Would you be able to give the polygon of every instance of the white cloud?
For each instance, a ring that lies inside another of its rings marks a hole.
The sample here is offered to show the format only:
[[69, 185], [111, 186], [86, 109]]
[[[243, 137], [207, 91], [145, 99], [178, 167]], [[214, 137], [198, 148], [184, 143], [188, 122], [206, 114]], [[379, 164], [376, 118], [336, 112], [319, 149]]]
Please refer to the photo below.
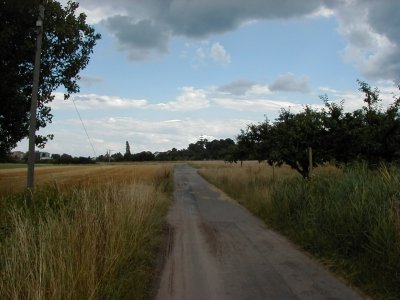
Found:
[[[128, 14], [128, 12], [124, 5], [115, 5], [115, 3], [119, 1], [113, 1], [114, 3], [106, 3], [108, 2], [100, 3], [96, 3], [96, 1], [90, 0], [80, 0], [74, 2], [79, 2], [79, 7], [77, 10], [78, 13], [85, 13], [87, 17], [87, 22], [90, 24], [95, 24], [100, 22], [110, 17], [117, 15], [121, 15]], [[59, 0], [57, 1], [65, 7], [70, 0]]]
[[316, 10], [312, 12], [311, 13], [308, 17], [311, 18], [322, 17], [326, 18], [333, 17], [335, 13], [334, 10], [324, 6], [321, 6]]
[[165, 110], [174, 111], [190, 111], [202, 109], [209, 107], [209, 101], [207, 98], [207, 94], [204, 90], [200, 89], [196, 89], [193, 87], [181, 87], [181, 93], [176, 100], [164, 103], [160, 103], [152, 106], [152, 107]]
[[339, 25], [338, 32], [347, 40], [347, 44], [343, 52], [344, 58], [349, 62], [353, 63], [367, 78], [374, 79], [389, 79], [397, 82], [400, 81], [400, 65], [399, 61], [400, 53], [400, 35], [398, 30], [400, 23], [397, 15], [400, 8], [400, 2], [397, 0], [388, 0], [384, 2], [369, 0], [345, 0], [336, 6], [336, 2], [332, 2], [335, 15]]
[[227, 64], [228, 66], [231, 62], [231, 57], [230, 55], [221, 44], [217, 42], [212, 45], [210, 51], [210, 57], [216, 62], [226, 66]]
[[268, 113], [277, 113], [282, 108], [290, 108], [296, 111], [300, 110], [303, 106], [302, 104], [298, 104], [293, 102], [285, 101], [274, 100], [262, 99], [257, 99], [247, 100], [243, 99], [219, 98], [212, 100], [219, 106], [225, 109], [230, 109], [240, 111], [247, 111]]
[[80, 94], [74, 95], [72, 97], [79, 110], [80, 109], [91, 109], [95, 108], [100, 109], [108, 109], [113, 108], [117, 109], [136, 108], [147, 108], [148, 104], [147, 100], [141, 99], [130, 99], [112, 96], [108, 96], [92, 94]]
[[[105, 110], [114, 109], [118, 110], [133, 109], [151, 109], [173, 111], [191, 111], [203, 109], [209, 107], [209, 102], [206, 91], [202, 89], [196, 89], [193, 87], [182, 87], [180, 90], [180, 94], [172, 101], [153, 104], [144, 99], [131, 99], [114, 96], [109, 96], [93, 94], [80, 94], [71, 96], [79, 110]], [[62, 93], [56, 92], [58, 93], [54, 93], [56, 99], [50, 104], [53, 110], [73, 109], [73, 105], [71, 100], [64, 101]], [[109, 118], [109, 122], [113, 122], [113, 118]]]
[[193, 67], [197, 68], [206, 64], [210, 61], [219, 64], [223, 66], [228, 66], [231, 62], [231, 57], [230, 55], [221, 43], [217, 42], [213, 43], [212, 46], [208, 45], [208, 41], [203, 41], [202, 43], [203, 45], [195, 50], [195, 60], [193, 64]]
[[[339, 103], [340, 101], [344, 100], [344, 110], [347, 112], [351, 112], [358, 109], [361, 109], [364, 104], [363, 100], [365, 95], [359, 91], [342, 91], [334, 89], [327, 87], [322, 87], [318, 89], [323, 93], [328, 95], [329, 100]], [[388, 108], [394, 101], [393, 97], [399, 93], [399, 89], [389, 82], [385, 82], [379, 89], [380, 93], [380, 99], [382, 100], [380, 104], [382, 109]]]
[[172, 119], [173, 120], [167, 120], [163, 122], [165, 123], [178, 123], [182, 122], [182, 120]]

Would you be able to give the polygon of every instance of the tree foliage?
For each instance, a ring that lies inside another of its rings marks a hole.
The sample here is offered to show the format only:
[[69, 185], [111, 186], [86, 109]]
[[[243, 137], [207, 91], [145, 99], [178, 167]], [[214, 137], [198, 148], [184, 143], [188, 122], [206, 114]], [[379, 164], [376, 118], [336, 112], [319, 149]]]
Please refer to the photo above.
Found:
[[307, 106], [300, 112], [294, 113], [289, 110], [282, 109], [277, 119], [272, 124], [267, 120], [262, 123], [248, 125], [247, 129], [237, 136], [239, 152], [247, 153], [247, 158], [266, 160], [271, 165], [280, 165], [284, 163], [296, 170], [305, 178], [309, 177], [309, 164], [307, 149], [311, 146], [313, 153], [313, 167], [329, 161], [334, 161], [339, 164], [346, 164], [356, 161], [365, 161], [372, 167], [382, 162], [393, 162], [400, 160], [400, 121], [399, 114], [400, 100], [396, 97], [394, 103], [384, 110], [380, 106], [381, 99], [377, 88], [373, 89], [366, 82], [358, 81], [359, 89], [364, 95], [364, 106], [352, 112], [344, 112], [343, 102], [337, 103], [330, 102], [327, 96], [321, 97], [325, 105], [323, 109], [317, 110]]
[[[2, 0], [0, 5], [0, 61], [2, 69], [0, 73], [0, 157], [4, 157], [6, 153], [16, 146], [19, 141], [28, 135], [32, 89], [32, 84], [36, 38], [36, 21], [38, 17], [38, 7], [40, 0]], [[64, 8], [56, 0], [46, 0], [43, 34], [37, 118], [37, 129], [42, 128], [52, 121], [51, 109], [48, 105], [54, 98], [53, 92], [61, 86], [65, 86], [65, 100], [73, 93], [79, 92], [79, 72], [86, 67], [96, 42], [100, 37], [90, 25], [86, 24], [86, 14], [75, 14], [79, 4], [70, 0]], [[35, 144], [42, 145], [52, 136], [37, 136]]]
[[130, 150], [130, 146], [128, 141], [126, 141], [126, 149], [125, 153], [123, 157], [125, 161], [126, 160], [127, 161], [132, 160], [132, 155]]

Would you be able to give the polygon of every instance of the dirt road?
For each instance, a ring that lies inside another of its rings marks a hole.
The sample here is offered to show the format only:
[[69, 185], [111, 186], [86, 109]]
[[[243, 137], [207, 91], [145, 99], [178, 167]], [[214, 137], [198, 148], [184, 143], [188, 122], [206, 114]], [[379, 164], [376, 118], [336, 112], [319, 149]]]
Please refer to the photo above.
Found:
[[194, 168], [180, 164], [175, 171], [175, 203], [168, 216], [168, 220], [172, 227], [166, 261], [156, 299], [219, 299], [362, 299], [359, 295], [338, 280], [281, 236], [270, 230], [260, 221], [200, 177]]

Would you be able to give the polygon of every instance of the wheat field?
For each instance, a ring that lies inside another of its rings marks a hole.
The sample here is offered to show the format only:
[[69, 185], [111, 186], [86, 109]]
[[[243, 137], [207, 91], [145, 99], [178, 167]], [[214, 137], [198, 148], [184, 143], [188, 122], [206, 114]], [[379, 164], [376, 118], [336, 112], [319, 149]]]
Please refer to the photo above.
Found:
[[172, 182], [172, 167], [168, 165], [137, 164], [131, 165], [60, 167], [39, 167], [36, 174], [37, 184], [32, 207], [25, 207], [23, 193], [25, 181], [25, 170], [0, 170], [0, 209], [0, 299], [139, 299], [148, 298], [153, 282], [155, 266], [162, 237], [165, 215], [171, 200]]

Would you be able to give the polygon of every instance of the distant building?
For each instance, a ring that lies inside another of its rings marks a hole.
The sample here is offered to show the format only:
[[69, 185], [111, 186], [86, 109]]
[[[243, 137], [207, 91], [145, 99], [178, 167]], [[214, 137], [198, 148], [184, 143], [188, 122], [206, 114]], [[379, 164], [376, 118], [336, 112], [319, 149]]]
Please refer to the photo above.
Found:
[[39, 152], [39, 160], [47, 160], [51, 159], [51, 154], [47, 152]]
[[15, 151], [11, 153], [11, 158], [12, 158], [16, 160], [23, 160], [25, 155], [25, 153], [21, 151]]

